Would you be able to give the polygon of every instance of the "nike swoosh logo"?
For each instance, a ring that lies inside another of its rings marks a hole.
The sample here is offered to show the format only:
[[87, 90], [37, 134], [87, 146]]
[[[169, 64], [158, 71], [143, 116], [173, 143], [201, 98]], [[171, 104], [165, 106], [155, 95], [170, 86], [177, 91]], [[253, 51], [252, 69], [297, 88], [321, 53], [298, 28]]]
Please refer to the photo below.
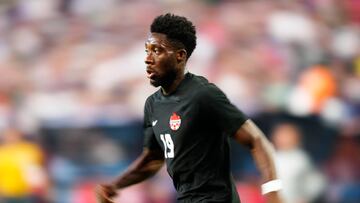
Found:
[[157, 124], [158, 120], [154, 120], [156, 121], [152, 121], [152, 126], [155, 126]]

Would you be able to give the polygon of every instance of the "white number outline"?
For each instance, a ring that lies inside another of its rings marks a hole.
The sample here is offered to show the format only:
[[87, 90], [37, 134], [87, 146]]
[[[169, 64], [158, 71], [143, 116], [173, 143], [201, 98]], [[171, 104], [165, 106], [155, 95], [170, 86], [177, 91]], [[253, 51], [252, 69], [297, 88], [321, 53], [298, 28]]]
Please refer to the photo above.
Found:
[[174, 158], [174, 144], [173, 142], [170, 134], [160, 134], [160, 138], [163, 143], [164, 147], [164, 154], [165, 158]]

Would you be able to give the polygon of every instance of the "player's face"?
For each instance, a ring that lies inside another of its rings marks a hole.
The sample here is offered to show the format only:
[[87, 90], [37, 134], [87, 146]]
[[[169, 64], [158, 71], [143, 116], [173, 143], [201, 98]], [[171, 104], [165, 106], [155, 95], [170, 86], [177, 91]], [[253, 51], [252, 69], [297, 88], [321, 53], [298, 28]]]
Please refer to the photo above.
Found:
[[145, 62], [147, 66], [146, 70], [147, 72], [147, 77], [150, 79], [150, 83], [155, 87], [162, 86], [162, 87], [171, 85], [176, 77], [177, 73], [177, 66], [176, 53], [175, 49], [171, 46], [170, 42], [167, 40], [166, 35], [158, 33], [151, 33], [147, 40], [145, 44], [145, 48], [146, 54]]

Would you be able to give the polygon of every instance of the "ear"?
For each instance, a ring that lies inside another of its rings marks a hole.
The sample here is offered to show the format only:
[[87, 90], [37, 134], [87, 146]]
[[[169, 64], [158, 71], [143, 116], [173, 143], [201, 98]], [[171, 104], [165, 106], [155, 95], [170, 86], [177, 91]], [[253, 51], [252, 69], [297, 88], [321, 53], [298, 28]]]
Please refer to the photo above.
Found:
[[187, 53], [185, 49], [182, 49], [178, 50], [176, 54], [176, 58], [178, 63], [185, 62], [186, 62], [187, 58]]

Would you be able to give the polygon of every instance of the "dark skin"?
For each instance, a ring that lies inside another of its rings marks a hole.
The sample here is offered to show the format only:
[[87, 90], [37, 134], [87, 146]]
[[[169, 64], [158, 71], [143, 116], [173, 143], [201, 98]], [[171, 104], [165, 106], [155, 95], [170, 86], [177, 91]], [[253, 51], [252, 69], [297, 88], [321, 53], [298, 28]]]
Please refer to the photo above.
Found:
[[[175, 91], [179, 84], [184, 79], [185, 67], [187, 60], [187, 54], [186, 49], [178, 48], [167, 39], [166, 35], [158, 33], [151, 33], [145, 44], [146, 55], [145, 62], [147, 66], [146, 71], [151, 84], [156, 87], [161, 86], [162, 94], [167, 95]], [[145, 148], [142, 153], [130, 166], [125, 172], [111, 183], [99, 185], [96, 191], [98, 199], [101, 203], [115, 203], [112, 199], [117, 193], [115, 191], [145, 180], [157, 173], [164, 164], [164, 155], [162, 151], [158, 150], [152, 150]], [[237, 131], [234, 138], [237, 142], [249, 148], [263, 179], [263, 183], [273, 180], [277, 178], [272, 154], [274, 149], [261, 131], [251, 120], [247, 120]], [[280, 195], [276, 192], [270, 192], [264, 196], [268, 203], [281, 203]]]
[[161, 86], [162, 91], [164, 95], [171, 94], [176, 88], [184, 78], [184, 73], [186, 61], [186, 50], [182, 48], [178, 49], [168, 40], [164, 34], [155, 33], [151, 33], [148, 39], [145, 44], [146, 58], [145, 57], [146, 71], [151, 84], [156, 87]]

